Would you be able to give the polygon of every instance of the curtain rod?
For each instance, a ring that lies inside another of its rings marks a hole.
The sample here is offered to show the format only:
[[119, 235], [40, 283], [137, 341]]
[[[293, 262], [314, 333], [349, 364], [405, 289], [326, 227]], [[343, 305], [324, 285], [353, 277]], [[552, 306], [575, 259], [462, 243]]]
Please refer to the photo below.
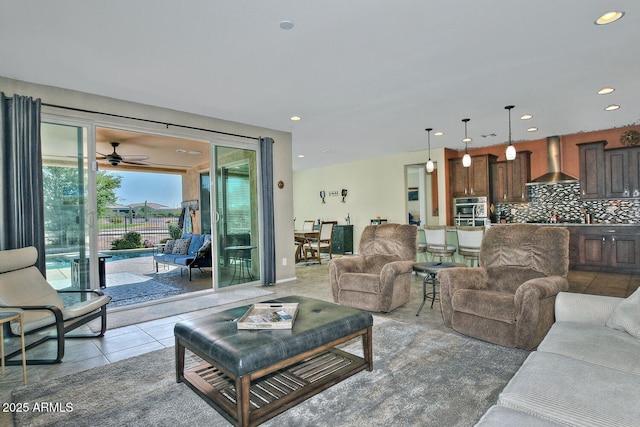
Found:
[[259, 140], [260, 138], [214, 130], [190, 126], [165, 122], [122, 115], [89, 110], [72, 107], [58, 105], [54, 104], [42, 103], [42, 106], [52, 107], [65, 109], [73, 111], [87, 113], [103, 115], [114, 117], [134, 120], [156, 124], [164, 125], [168, 128], [170, 126], [194, 130], [209, 132], [224, 135], [256, 140]]

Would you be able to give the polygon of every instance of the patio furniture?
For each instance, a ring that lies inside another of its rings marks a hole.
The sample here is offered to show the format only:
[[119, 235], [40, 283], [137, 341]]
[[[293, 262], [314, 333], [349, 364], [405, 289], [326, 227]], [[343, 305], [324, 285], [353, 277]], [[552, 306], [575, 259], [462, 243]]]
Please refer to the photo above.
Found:
[[463, 334], [499, 345], [531, 350], [539, 344], [554, 322], [554, 302], [558, 292], [568, 290], [569, 286], [567, 279], [569, 260], [569, 232], [565, 227], [525, 224], [512, 224], [491, 227], [485, 234], [480, 250], [479, 267], [452, 268], [440, 271], [437, 276], [441, 286], [441, 306], [444, 324]]
[[[112, 298], [97, 290], [66, 290], [56, 291], [46, 280], [35, 265], [39, 254], [35, 247], [27, 247], [19, 249], [0, 251], [0, 309], [23, 309], [23, 328], [18, 322], [12, 321], [8, 330], [14, 337], [23, 333], [27, 335], [53, 328], [57, 332], [53, 335], [47, 335], [27, 345], [25, 349], [28, 350], [51, 339], [55, 339], [57, 343], [57, 352], [54, 359], [28, 359], [26, 364], [45, 364], [61, 362], [64, 356], [66, 338], [90, 338], [103, 336], [106, 330], [106, 306]], [[101, 318], [101, 331], [97, 334], [68, 335], [69, 332], [93, 320]], [[61, 293], [80, 296], [80, 300], [72, 305], [65, 306], [61, 298]], [[19, 354], [20, 349], [4, 357], [7, 364], [17, 364], [21, 361], [8, 360]]]
[[[363, 370], [373, 371], [372, 342], [373, 317], [368, 313], [310, 298], [291, 296], [267, 302], [272, 303], [298, 303], [298, 312], [291, 330], [249, 330], [237, 328], [237, 322], [251, 306], [238, 307], [218, 313], [177, 323], [174, 328], [176, 356], [176, 381], [185, 383], [231, 423], [237, 426], [256, 426], [341, 381]], [[361, 337], [363, 346], [363, 357], [335, 348], [340, 344]], [[206, 362], [185, 370], [185, 348]]]
[[409, 301], [413, 270], [417, 248], [417, 229], [416, 225], [397, 224], [370, 225], [365, 228], [360, 239], [359, 256], [332, 259], [329, 264], [329, 279], [334, 302], [339, 304], [370, 311], [389, 312]]
[[172, 248], [175, 241], [168, 241], [165, 245], [165, 252], [153, 255], [157, 274], [159, 270], [158, 265], [163, 264], [175, 266], [179, 268], [182, 276], [182, 270], [186, 268], [189, 274], [189, 282], [192, 278], [191, 269], [198, 268], [202, 273], [202, 268], [212, 268], [211, 241], [211, 234], [191, 234], [185, 233], [180, 240], [190, 239], [186, 253], [174, 253], [173, 248], [170, 253], [167, 249]]

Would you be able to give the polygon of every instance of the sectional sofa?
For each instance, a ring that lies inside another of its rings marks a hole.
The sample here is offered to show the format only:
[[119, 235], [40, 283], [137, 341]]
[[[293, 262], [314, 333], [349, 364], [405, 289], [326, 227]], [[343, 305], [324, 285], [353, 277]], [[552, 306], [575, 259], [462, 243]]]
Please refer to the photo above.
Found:
[[191, 271], [193, 268], [212, 267], [211, 248], [211, 234], [192, 234], [186, 233], [181, 236], [182, 239], [170, 240], [165, 243], [164, 252], [154, 255], [154, 259], [157, 273], [159, 264], [173, 265], [180, 268], [182, 273], [182, 269], [187, 268], [189, 272], [189, 279], [191, 282]]
[[489, 409], [479, 421], [476, 426], [627, 426], [640, 426], [640, 289], [626, 299], [562, 292], [558, 294], [555, 304], [556, 321], [537, 349], [526, 360], [499, 396], [497, 404]]

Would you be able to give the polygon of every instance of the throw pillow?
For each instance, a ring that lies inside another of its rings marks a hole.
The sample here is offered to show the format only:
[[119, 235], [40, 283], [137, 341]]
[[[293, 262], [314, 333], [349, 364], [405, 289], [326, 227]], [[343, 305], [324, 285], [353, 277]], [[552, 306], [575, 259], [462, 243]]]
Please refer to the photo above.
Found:
[[177, 255], [184, 255], [188, 254], [189, 245], [190, 245], [191, 238], [187, 238], [185, 239], [176, 239], [172, 254]]
[[640, 340], [640, 287], [631, 295], [619, 303], [615, 310], [611, 313], [606, 322], [606, 326], [615, 329], [627, 332]]
[[206, 255], [209, 251], [210, 253], [211, 245], [211, 240], [206, 240], [198, 250], [197, 252]]
[[175, 240], [171, 239], [166, 241], [163, 251], [164, 254], [171, 254], [173, 253], [173, 249], [175, 244]]

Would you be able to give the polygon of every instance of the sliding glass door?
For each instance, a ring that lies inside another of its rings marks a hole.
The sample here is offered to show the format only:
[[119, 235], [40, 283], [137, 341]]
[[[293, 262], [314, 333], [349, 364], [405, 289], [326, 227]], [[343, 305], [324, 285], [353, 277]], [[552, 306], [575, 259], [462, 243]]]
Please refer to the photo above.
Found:
[[[93, 221], [95, 210], [92, 200], [94, 186], [90, 184], [95, 175], [89, 171], [88, 153], [89, 127], [47, 122], [42, 122], [41, 129], [43, 172], [46, 269], [48, 281], [57, 289], [72, 287], [82, 289], [98, 288], [98, 280], [92, 280], [91, 268], [97, 262], [97, 253], [92, 257], [92, 248]], [[99, 271], [96, 266], [93, 271]]]
[[215, 224], [217, 249], [217, 287], [227, 287], [260, 280], [259, 207], [257, 175], [257, 155], [256, 150], [218, 146], [214, 147], [215, 178], [214, 211], [211, 216]]

